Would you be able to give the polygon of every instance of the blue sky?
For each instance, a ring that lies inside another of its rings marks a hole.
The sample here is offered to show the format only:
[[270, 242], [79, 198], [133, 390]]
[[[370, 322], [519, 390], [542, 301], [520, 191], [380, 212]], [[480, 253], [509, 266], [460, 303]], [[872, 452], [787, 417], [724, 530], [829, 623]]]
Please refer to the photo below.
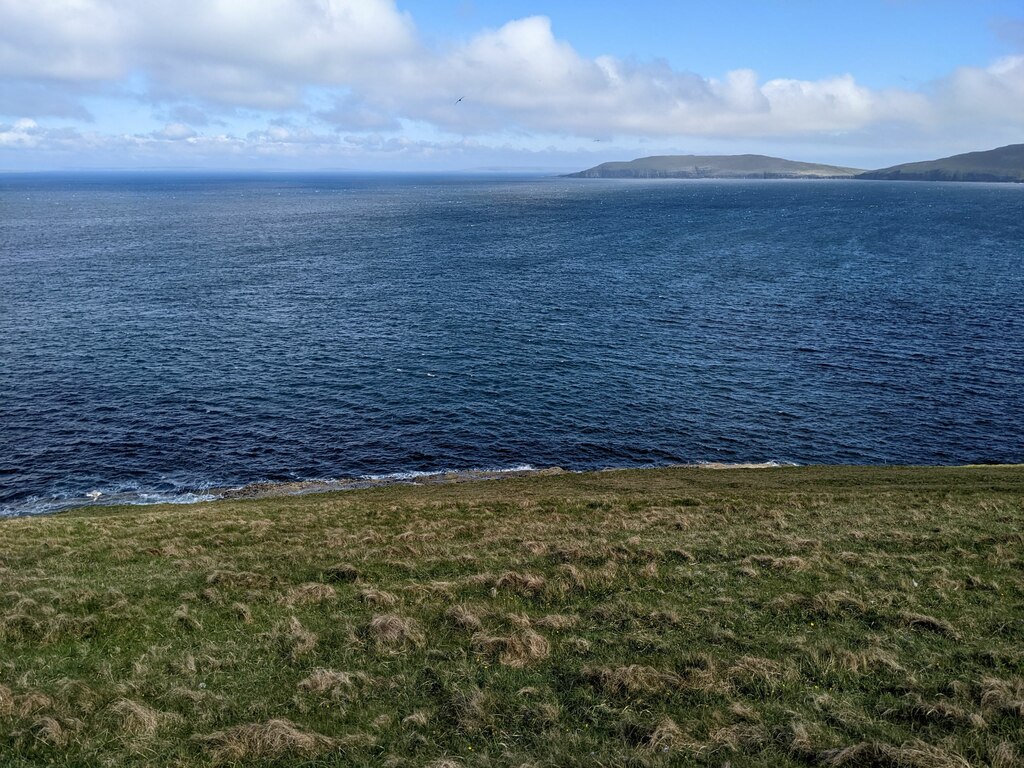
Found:
[[497, 168], [564, 170], [650, 154], [762, 152], [794, 159], [873, 167], [1024, 141], [1024, 9], [1019, 1], [898, 0], [734, 2], [550, 2], [463, 0], [150, 0], [0, 0], [0, 170], [127, 168], [442, 170]]
[[548, 15], [558, 34], [572, 42], [581, 54], [593, 57], [605, 54], [665, 59], [677, 69], [720, 75], [735, 68], [752, 68], [768, 75], [815, 79], [852, 71], [862, 83], [872, 87], [922, 85], [949, 73], [953, 65], [985, 66], [995, 57], [1014, 53], [1008, 37], [997, 34], [1001, 22], [1024, 17], [1021, 2], [873, 1], [844, 2], [812, 1], [761, 2], [717, 0], [713, 2], [668, 2], [653, 0], [607, 3], [559, 2], [473, 2], [469, 0], [415, 0], [400, 5], [414, 14], [422, 31], [439, 42], [471, 36], [482, 27], [496, 27], [513, 18]]

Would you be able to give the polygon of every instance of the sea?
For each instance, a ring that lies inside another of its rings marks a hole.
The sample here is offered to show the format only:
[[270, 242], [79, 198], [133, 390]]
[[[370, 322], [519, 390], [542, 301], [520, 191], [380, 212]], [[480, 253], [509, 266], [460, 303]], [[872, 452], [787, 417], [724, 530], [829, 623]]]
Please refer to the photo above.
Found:
[[535, 175], [171, 174], [0, 174], [0, 515], [34, 514], [89, 503], [195, 502], [247, 484], [359, 478], [410, 479], [421, 473], [561, 467], [568, 470], [731, 462], [949, 465], [1024, 462], [1024, 185], [836, 180], [584, 180]]

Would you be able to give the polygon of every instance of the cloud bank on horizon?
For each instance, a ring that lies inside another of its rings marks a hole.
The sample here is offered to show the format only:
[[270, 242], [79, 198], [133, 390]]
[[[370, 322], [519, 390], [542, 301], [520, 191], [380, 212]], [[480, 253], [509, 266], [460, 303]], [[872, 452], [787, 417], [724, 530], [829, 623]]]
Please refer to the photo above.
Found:
[[676, 151], [771, 151], [786, 147], [816, 148], [817, 158], [797, 148], [798, 160], [880, 159], [900, 151], [900, 160], [920, 159], [919, 147], [965, 151], [1024, 141], [1024, 23], [1004, 19], [999, 29], [1017, 50], [979, 65], [955, 66], [922, 88], [871, 88], [846, 71], [819, 79], [801, 79], [794, 73], [761, 74], [742, 66], [717, 77], [681, 70], [661, 59], [586, 55], [556, 33], [548, 16], [526, 16], [461, 37], [434, 42], [418, 28], [415, 18], [391, 0], [263, 0], [255, 4], [221, 0], [34, 0], [0, 0], [0, 170], [87, 167], [336, 168], [456, 168], [477, 165], [574, 165], [603, 151], [657, 153]]

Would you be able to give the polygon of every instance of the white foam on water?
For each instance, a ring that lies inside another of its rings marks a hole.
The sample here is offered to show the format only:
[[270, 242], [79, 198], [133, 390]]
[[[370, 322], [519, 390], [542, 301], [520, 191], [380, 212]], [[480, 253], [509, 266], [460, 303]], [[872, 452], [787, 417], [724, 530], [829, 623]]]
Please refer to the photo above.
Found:
[[122, 502], [129, 505], [170, 504], [191, 504], [215, 500], [220, 497], [215, 494], [187, 492], [176, 494], [154, 493], [141, 493], [133, 500]]
[[706, 460], [695, 462], [694, 466], [705, 468], [740, 469], [775, 468], [800, 466], [798, 463], [789, 461], [771, 460], [760, 462], [733, 462], [711, 461]]
[[425, 477], [434, 477], [446, 475], [452, 475], [501, 474], [536, 471], [533, 465], [523, 463], [511, 467], [499, 468], [475, 468], [455, 470], [451, 469], [443, 469], [420, 471], [405, 471], [381, 474], [369, 474], [361, 475], [356, 479], [373, 482], [410, 481]]

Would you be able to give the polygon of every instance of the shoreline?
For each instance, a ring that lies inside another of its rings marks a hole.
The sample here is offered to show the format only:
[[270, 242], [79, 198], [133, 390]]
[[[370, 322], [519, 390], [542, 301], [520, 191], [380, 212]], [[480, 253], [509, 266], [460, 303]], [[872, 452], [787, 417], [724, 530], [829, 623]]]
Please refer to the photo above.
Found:
[[538, 468], [530, 467], [490, 470], [472, 469], [417, 473], [397, 473], [389, 475], [320, 480], [273, 482], [257, 482], [227, 489], [217, 488], [210, 489], [209, 494], [216, 496], [213, 500], [230, 499], [274, 498], [319, 493], [354, 490], [395, 485], [431, 485], [461, 483], [522, 477], [545, 476], [654, 469], [689, 468], [718, 470], [725, 469], [764, 469], [799, 465], [770, 462], [700, 462], [689, 464], [671, 464], [658, 466], [610, 467], [594, 470], [569, 470], [556, 466]]
[[786, 462], [702, 462], [656, 465], [620, 466], [579, 469], [566, 469], [560, 466], [535, 467], [525, 463], [502, 468], [414, 471], [402, 471], [377, 475], [373, 474], [283, 481], [259, 480], [239, 485], [201, 485], [168, 491], [146, 491], [141, 489], [104, 491], [95, 490], [68, 497], [34, 498], [31, 506], [23, 501], [7, 508], [0, 507], [0, 519], [54, 515], [80, 509], [115, 506], [149, 506], [167, 504], [186, 506], [220, 500], [279, 498], [317, 493], [338, 492], [396, 485], [430, 485], [460, 483], [521, 477], [675, 467], [697, 467], [709, 469], [746, 468], [764, 468], [796, 465]]
[[841, 468], [873, 470], [918, 468], [927, 469], [1024, 468], [1024, 463], [927, 465], [873, 464], [797, 464], [789, 462], [730, 462], [709, 461], [658, 465], [620, 466], [575, 470], [558, 466], [536, 467], [524, 464], [502, 469], [477, 469], [399, 472], [389, 474], [288, 481], [258, 481], [236, 486], [214, 486], [198, 491], [184, 490], [169, 497], [160, 497], [155, 493], [141, 493], [129, 495], [122, 493], [100, 494], [88, 502], [85, 498], [69, 500], [63, 504], [55, 500], [52, 508], [0, 514], [0, 520], [54, 516], [109, 507], [193, 506], [206, 503], [251, 500], [284, 499], [315, 494], [327, 494], [398, 486], [413, 487], [452, 485], [498, 480], [567, 475], [600, 475], [619, 472], [676, 470], [719, 471], [782, 469], [836, 469]]

